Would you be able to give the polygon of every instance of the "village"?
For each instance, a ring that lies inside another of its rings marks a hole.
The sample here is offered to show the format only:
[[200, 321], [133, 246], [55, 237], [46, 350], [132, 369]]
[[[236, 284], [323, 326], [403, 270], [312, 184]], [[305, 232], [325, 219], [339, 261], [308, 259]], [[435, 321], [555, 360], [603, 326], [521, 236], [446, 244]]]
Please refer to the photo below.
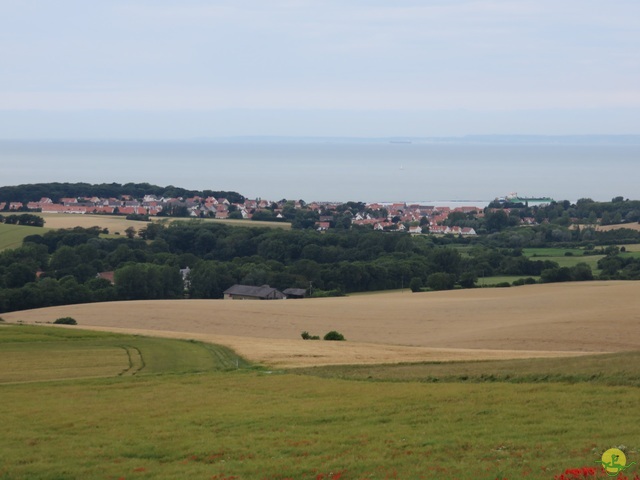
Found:
[[30, 202], [10, 202], [0, 203], [0, 211], [19, 212], [40, 212], [46, 214], [93, 215], [120, 215], [143, 219], [151, 217], [172, 217], [250, 220], [266, 220], [286, 222], [291, 218], [292, 211], [305, 211], [314, 214], [313, 228], [319, 231], [325, 231], [335, 227], [336, 216], [348, 217], [348, 224], [369, 227], [378, 231], [407, 232], [413, 234], [449, 234], [469, 236], [476, 235], [474, 228], [443, 224], [453, 212], [480, 217], [484, 216], [483, 209], [475, 206], [448, 207], [401, 203], [390, 204], [353, 202], [344, 203], [334, 202], [311, 202], [282, 200], [275, 202], [262, 199], [245, 199], [243, 203], [233, 203], [225, 198], [206, 197], [176, 198], [165, 198], [147, 194], [139, 200], [125, 194], [121, 198], [101, 198], [97, 197], [63, 198], [56, 201], [46, 197]]

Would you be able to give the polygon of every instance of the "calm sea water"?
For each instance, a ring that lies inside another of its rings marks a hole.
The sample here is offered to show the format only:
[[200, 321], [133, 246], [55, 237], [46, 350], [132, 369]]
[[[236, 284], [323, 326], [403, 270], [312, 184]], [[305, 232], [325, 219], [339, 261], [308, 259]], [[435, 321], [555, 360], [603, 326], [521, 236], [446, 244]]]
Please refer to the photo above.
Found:
[[640, 145], [496, 145], [393, 143], [378, 142], [366, 143], [307, 142], [303, 143], [249, 142], [46, 142], [0, 141], [0, 186], [42, 182], [71, 182], [108, 183], [147, 182], [164, 186], [171, 185], [194, 189], [233, 190], [251, 198], [280, 199], [302, 199], [306, 201], [427, 202], [459, 201], [480, 204], [511, 192], [526, 196], [550, 196], [558, 200], [588, 197], [598, 200], [608, 200], [618, 195], [639, 200]]

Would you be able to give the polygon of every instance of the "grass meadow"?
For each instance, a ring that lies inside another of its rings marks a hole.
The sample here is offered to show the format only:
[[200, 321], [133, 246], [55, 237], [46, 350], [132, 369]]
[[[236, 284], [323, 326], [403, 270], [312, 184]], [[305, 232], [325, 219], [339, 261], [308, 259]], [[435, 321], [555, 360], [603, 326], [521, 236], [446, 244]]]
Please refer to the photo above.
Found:
[[577, 248], [525, 248], [522, 252], [532, 260], [550, 260], [558, 263], [560, 267], [572, 267], [580, 263], [585, 263], [590, 266], [595, 276], [600, 273], [596, 263], [605, 255], [584, 255], [584, 250]]
[[16, 248], [21, 246], [24, 238], [30, 235], [46, 233], [45, 232], [49, 229], [41, 227], [25, 226], [0, 223], [0, 251], [5, 249]]
[[491, 287], [500, 284], [506, 283], [511, 284], [519, 279], [532, 278], [538, 281], [540, 277], [538, 276], [511, 275], [497, 275], [495, 276], [479, 277], [477, 281], [476, 285], [480, 287]]
[[[11, 325], [0, 327], [0, 397], [4, 414], [0, 427], [0, 479], [177, 479], [435, 479], [552, 479], [569, 467], [594, 466], [604, 449], [625, 444], [629, 461], [636, 461], [640, 430], [640, 396], [637, 389], [638, 353], [568, 359], [361, 367], [366, 370], [354, 373], [348, 367], [279, 371], [249, 365], [227, 349], [202, 343], [39, 326]], [[508, 383], [505, 372], [521, 377], [521, 383]], [[617, 378], [614, 386], [599, 378], [609, 374]], [[547, 371], [551, 373], [545, 380], [530, 374]]]

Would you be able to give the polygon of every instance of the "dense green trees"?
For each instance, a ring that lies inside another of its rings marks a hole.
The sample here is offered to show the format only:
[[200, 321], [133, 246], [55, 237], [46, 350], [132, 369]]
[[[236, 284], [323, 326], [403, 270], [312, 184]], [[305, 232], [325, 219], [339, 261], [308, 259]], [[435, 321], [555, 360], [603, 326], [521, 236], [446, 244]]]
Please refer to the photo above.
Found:
[[[75, 229], [54, 231], [28, 237], [23, 247], [0, 254], [0, 311], [56, 305], [73, 302], [103, 301], [116, 299], [173, 298], [181, 297], [185, 292], [179, 269], [189, 266], [191, 270], [187, 293], [194, 298], [220, 298], [223, 291], [235, 283], [268, 284], [281, 289], [292, 287], [306, 288], [312, 283], [316, 291], [348, 292], [399, 288], [413, 278], [420, 278], [424, 284], [430, 274], [444, 270], [455, 282], [463, 267], [458, 251], [444, 247], [437, 247], [427, 238], [415, 238], [401, 234], [388, 235], [370, 231], [339, 231], [323, 234], [313, 231], [282, 230], [259, 228], [236, 228], [221, 224], [186, 222], [145, 228], [147, 240], [126, 238], [111, 239], [99, 238], [99, 229]], [[115, 271], [115, 285], [95, 275], [106, 271]]]
[[593, 280], [593, 275], [590, 267], [585, 263], [580, 263], [572, 267], [555, 267], [543, 270], [541, 273], [541, 282], [545, 283], [560, 282]]
[[0, 215], [0, 223], [12, 224], [17, 225], [30, 226], [43, 227], [45, 223], [44, 219], [40, 216], [32, 214], [25, 213], [23, 214], [13, 214], [6, 216]]
[[[259, 285], [268, 284], [280, 289], [313, 287], [314, 294], [320, 295], [402, 288], [409, 286], [415, 290], [425, 287], [435, 290], [474, 286], [478, 278], [499, 275], [541, 276], [543, 281], [589, 280], [594, 276], [586, 264], [563, 270], [557, 263], [528, 257], [521, 252], [524, 246], [589, 244], [589, 252], [597, 252], [593, 245], [638, 237], [634, 231], [596, 232], [587, 228], [572, 230], [552, 224], [526, 228], [504, 228], [498, 232], [477, 238], [412, 236], [400, 233], [383, 233], [360, 229], [335, 229], [322, 234], [313, 230], [289, 230], [237, 227], [216, 223], [187, 221], [169, 224], [150, 224], [140, 232], [141, 238], [101, 238], [99, 228], [50, 231], [28, 237], [21, 248], [0, 252], [0, 312], [62, 304], [113, 300], [177, 298], [187, 295], [193, 298], [221, 298], [224, 291], [235, 283]], [[599, 265], [605, 278], [640, 278], [640, 261], [610, 246]], [[115, 284], [96, 275], [101, 272], [115, 272]], [[189, 266], [191, 271], [187, 284], [183, 283], [179, 270]], [[468, 244], [461, 253], [456, 243]]]
[[178, 298], [182, 296], [184, 291], [184, 284], [178, 268], [173, 267], [166, 265], [157, 265], [145, 263], [137, 263], [124, 266], [115, 271], [115, 281], [118, 297], [124, 300], [155, 299], [163, 299]]
[[236, 192], [229, 191], [197, 190], [190, 190], [170, 185], [163, 187], [146, 183], [129, 183], [123, 184], [113, 183], [96, 185], [85, 183], [42, 183], [34, 184], [0, 187], [0, 202], [22, 202], [37, 201], [44, 197], [50, 198], [55, 201], [61, 198], [94, 197], [111, 198], [119, 198], [124, 195], [129, 195], [135, 198], [141, 198], [145, 195], [154, 195], [158, 197], [171, 198], [181, 197], [185, 198], [197, 196], [204, 197], [226, 198], [232, 203], [243, 203], [245, 198]]
[[640, 259], [628, 253], [621, 252], [617, 249], [611, 249], [606, 256], [598, 261], [598, 268], [602, 269], [601, 278], [605, 279], [640, 280]]
[[494, 209], [511, 209], [509, 216], [513, 215], [522, 218], [530, 217], [535, 218], [538, 223], [548, 222], [557, 225], [567, 226], [575, 222], [582, 225], [633, 223], [640, 221], [640, 201], [624, 199], [619, 196], [614, 198], [609, 202], [598, 202], [588, 198], [581, 198], [574, 204], [566, 200], [542, 206], [530, 207], [520, 204], [505, 204], [497, 202], [490, 204], [489, 216], [485, 217], [486, 227], [489, 232], [498, 230], [507, 226], [504, 222], [504, 218], [493, 218]]

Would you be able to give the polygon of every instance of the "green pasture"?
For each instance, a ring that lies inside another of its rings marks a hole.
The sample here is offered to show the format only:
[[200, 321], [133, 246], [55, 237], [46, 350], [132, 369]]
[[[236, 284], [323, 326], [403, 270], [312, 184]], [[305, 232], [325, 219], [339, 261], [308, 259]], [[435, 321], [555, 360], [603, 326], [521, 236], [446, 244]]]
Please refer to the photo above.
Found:
[[597, 262], [605, 255], [584, 255], [584, 250], [576, 248], [525, 248], [522, 253], [527, 256], [532, 260], [548, 260], [556, 262], [561, 267], [572, 267], [580, 263], [585, 263], [590, 266], [595, 276], [599, 273]]
[[[45, 327], [1, 326], [0, 350], [11, 344], [17, 353], [21, 346], [44, 361], [48, 347], [59, 353], [67, 342], [71, 356], [97, 348], [99, 358], [115, 344], [137, 346], [146, 365], [134, 375], [113, 374], [104, 378], [82, 378], [0, 384], [3, 413], [0, 431], [0, 479], [247, 479], [252, 480], [317, 479], [552, 479], [566, 469], [594, 465], [605, 449], [625, 444], [629, 461], [637, 461], [640, 433], [640, 396], [635, 385], [610, 385], [590, 378], [588, 372], [601, 371], [636, 378], [636, 356], [603, 358], [604, 367], [591, 357], [549, 364], [531, 360], [527, 364], [473, 361], [471, 366], [450, 366], [430, 376], [449, 377], [445, 382], [424, 382], [421, 375], [388, 370], [381, 366], [369, 367], [374, 375], [353, 375], [337, 370], [287, 372], [250, 368], [242, 361], [239, 368], [228, 368], [228, 363], [210, 360], [206, 369], [198, 359], [195, 367], [176, 367], [182, 356], [193, 359], [192, 347], [217, 349], [197, 343], [163, 339], [166, 343], [145, 345], [145, 338]], [[548, 382], [533, 378], [516, 384], [495, 378], [472, 382], [454, 378], [467, 368], [478, 378], [485, 372], [496, 375], [503, 369], [523, 376], [548, 369], [580, 374], [572, 383], [560, 377]], [[115, 353], [114, 365], [122, 365], [122, 353]], [[235, 358], [224, 349], [223, 358]], [[406, 365], [397, 368], [426, 368]], [[0, 371], [7, 369], [3, 360]]]
[[246, 362], [226, 348], [193, 341], [186, 341], [78, 330], [74, 328], [61, 328], [21, 325], [21, 326], [0, 326], [0, 383], [48, 381], [80, 378], [124, 376], [128, 375], [180, 373], [209, 371], [247, 366]]
[[624, 352], [609, 354], [597, 354], [573, 357], [557, 358], [518, 359], [494, 361], [436, 362], [377, 365], [342, 365], [294, 369], [293, 373], [329, 378], [366, 381], [442, 383], [489, 383], [496, 382], [519, 383], [587, 383], [611, 386], [629, 386], [640, 387], [640, 352]]
[[523, 248], [523, 254], [530, 257], [562, 257], [569, 253], [573, 256], [583, 257], [584, 250], [579, 248], [562, 248], [542, 247], [540, 248]]
[[45, 233], [48, 229], [44, 227], [23, 226], [19, 225], [0, 223], [0, 251], [5, 249], [16, 248], [21, 246], [24, 238], [28, 236], [37, 234], [41, 235]]
[[536, 281], [539, 280], [539, 276], [515, 275], [496, 275], [498, 276], [479, 277], [476, 283], [478, 287], [491, 287], [501, 283], [507, 283], [511, 284], [515, 281], [521, 279], [529, 278], [530, 277], [535, 279]]
[[284, 229], [286, 230], [291, 229], [291, 222], [279, 222], [251, 220], [229, 219], [204, 219], [204, 221], [209, 222], [226, 224], [232, 226], [250, 227], [257, 228], [267, 228]]

